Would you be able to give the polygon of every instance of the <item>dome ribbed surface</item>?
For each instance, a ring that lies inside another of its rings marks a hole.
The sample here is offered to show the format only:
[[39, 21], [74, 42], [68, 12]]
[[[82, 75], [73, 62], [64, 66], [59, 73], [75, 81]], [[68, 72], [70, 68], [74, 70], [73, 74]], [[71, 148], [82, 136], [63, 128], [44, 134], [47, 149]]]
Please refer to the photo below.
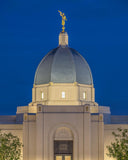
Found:
[[52, 50], [43, 58], [38, 67], [36, 71], [34, 82], [35, 85], [46, 84], [50, 82], [57, 83], [70, 83], [77, 82], [81, 84], [85, 84], [89, 85], [93, 84], [93, 81], [91, 71], [88, 64], [84, 58], [75, 50], [67, 46], [63, 47], [64, 46], [60, 46]]

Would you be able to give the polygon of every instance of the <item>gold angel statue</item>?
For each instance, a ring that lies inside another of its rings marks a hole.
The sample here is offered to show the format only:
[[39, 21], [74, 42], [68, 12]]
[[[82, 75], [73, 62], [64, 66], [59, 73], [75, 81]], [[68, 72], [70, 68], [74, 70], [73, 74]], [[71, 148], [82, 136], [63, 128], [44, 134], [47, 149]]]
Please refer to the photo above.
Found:
[[61, 18], [62, 16], [62, 32], [66, 32], [63, 30], [65, 29], [64, 25], [65, 27], [65, 21], [67, 21], [65, 14], [58, 10], [58, 13], [59, 11]]

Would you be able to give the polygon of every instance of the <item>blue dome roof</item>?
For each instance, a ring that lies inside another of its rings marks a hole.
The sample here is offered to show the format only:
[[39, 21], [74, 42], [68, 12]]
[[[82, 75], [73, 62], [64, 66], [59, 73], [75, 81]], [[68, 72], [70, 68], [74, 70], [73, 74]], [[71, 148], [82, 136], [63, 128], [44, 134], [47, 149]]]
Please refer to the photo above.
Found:
[[93, 81], [91, 71], [88, 64], [84, 58], [75, 50], [67, 46], [60, 46], [52, 50], [43, 58], [38, 67], [36, 71], [34, 82], [35, 85], [46, 84], [50, 82], [57, 83], [70, 83], [77, 82], [81, 84], [85, 84], [89, 85], [93, 84]]

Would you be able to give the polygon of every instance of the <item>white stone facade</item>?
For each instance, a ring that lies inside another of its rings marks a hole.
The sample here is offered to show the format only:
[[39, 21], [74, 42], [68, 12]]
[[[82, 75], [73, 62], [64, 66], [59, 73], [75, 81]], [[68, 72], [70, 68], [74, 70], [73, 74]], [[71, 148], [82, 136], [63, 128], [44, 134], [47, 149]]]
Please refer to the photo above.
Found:
[[[48, 82], [50, 83], [43, 84], [33, 85], [32, 94], [32, 102], [27, 106], [23, 106], [17, 107], [17, 111], [16, 116], [0, 116], [0, 129], [3, 132], [11, 132], [19, 137], [24, 146], [22, 153], [21, 160], [114, 160], [106, 156], [107, 151], [106, 146], [110, 144], [113, 139], [112, 132], [117, 130], [119, 127], [128, 129], [128, 116], [111, 116], [110, 107], [100, 106], [95, 102], [95, 90], [93, 84], [81, 84], [77, 82], [69, 83], [58, 83]], [[68, 45], [68, 35], [61, 33], [59, 39], [59, 45]], [[90, 73], [90, 70], [87, 72]]]
[[[23, 157], [20, 159], [27, 160], [55, 160], [54, 151], [54, 141], [57, 140], [63, 140], [61, 141], [72, 140], [73, 142], [73, 152], [72, 159], [75, 160], [113, 160], [105, 155], [107, 151], [106, 146], [110, 144], [113, 139], [112, 131], [116, 131], [118, 127], [124, 128], [128, 128], [128, 124], [105, 124], [104, 123], [103, 113], [110, 114], [108, 107], [93, 106], [88, 104], [80, 105], [48, 105], [38, 104], [35, 105], [36, 109], [33, 114], [31, 110], [20, 110], [19, 113], [17, 111], [17, 122], [20, 122], [19, 114], [23, 116], [23, 124], [4, 124], [6, 123], [0, 125], [0, 129], [5, 132], [11, 132], [15, 135], [19, 136], [24, 146], [23, 149]], [[1, 122], [7, 122], [7, 116], [4, 121], [2, 117]], [[30, 108], [34, 106], [27, 106], [24, 108]], [[125, 116], [126, 122], [127, 123], [127, 116]], [[100, 114], [99, 112], [100, 109]]]

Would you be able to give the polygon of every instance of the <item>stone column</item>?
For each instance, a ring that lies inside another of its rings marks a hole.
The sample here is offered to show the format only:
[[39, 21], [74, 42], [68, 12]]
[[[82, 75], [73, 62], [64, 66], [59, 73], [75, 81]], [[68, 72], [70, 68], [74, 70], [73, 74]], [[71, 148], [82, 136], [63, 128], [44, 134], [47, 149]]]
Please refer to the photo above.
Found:
[[94, 103], [95, 101], [95, 89], [92, 84], [91, 92], [92, 96], [91, 94], [91, 99]]
[[36, 102], [36, 90], [35, 85], [32, 89], [32, 102]]

